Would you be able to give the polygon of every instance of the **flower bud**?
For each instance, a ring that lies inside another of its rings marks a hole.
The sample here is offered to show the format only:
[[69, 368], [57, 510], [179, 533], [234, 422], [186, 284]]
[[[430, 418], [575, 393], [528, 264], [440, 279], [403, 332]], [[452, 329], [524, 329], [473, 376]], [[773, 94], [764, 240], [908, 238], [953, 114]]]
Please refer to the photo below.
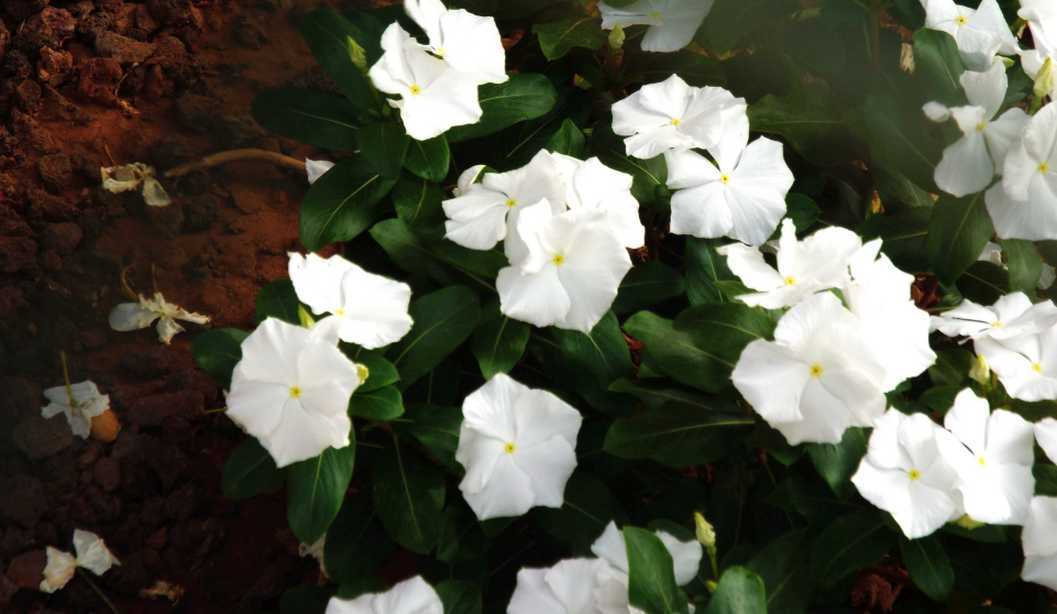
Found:
[[1035, 77], [1034, 92], [1035, 97], [1040, 101], [1044, 98], [1051, 95], [1054, 90], [1055, 84], [1055, 78], [1052, 58], [1047, 57], [1042, 66]]
[[902, 43], [900, 50], [900, 59], [899, 66], [902, 71], [908, 74], [914, 74], [916, 67], [913, 46], [907, 43]]
[[298, 316], [299, 322], [303, 327], [307, 328], [311, 328], [315, 324], [315, 320], [307, 309], [302, 305], [298, 305]]
[[696, 539], [706, 548], [714, 548], [716, 543], [716, 536], [714, 528], [700, 512], [694, 512], [695, 531]]
[[969, 377], [982, 385], [987, 386], [990, 384], [991, 373], [988, 363], [983, 355], [977, 355], [969, 371]]
[[625, 42], [625, 33], [621, 25], [615, 25], [608, 37], [608, 44], [612, 50], [620, 50]]
[[954, 522], [960, 527], [971, 530], [985, 526], [986, 523], [981, 522], [977, 521], [972, 518], [967, 514], [965, 514], [956, 521]]

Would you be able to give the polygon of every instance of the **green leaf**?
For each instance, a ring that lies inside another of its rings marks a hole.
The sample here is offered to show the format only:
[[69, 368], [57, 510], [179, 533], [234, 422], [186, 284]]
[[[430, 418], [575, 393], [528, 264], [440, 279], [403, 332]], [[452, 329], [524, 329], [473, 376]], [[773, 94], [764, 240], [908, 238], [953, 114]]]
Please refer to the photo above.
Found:
[[365, 73], [366, 63], [363, 46], [366, 42], [363, 34], [341, 14], [330, 9], [318, 9], [305, 15], [300, 25], [301, 32], [317, 61], [332, 78], [342, 93], [358, 108], [365, 110], [377, 105], [378, 101], [374, 90], [369, 82]]
[[707, 352], [696, 345], [691, 334], [685, 331], [676, 329], [673, 322], [648, 311], [640, 311], [626, 321], [624, 327], [628, 334], [643, 343], [643, 364], [656, 371], [664, 374], [685, 385], [710, 392], [717, 392], [729, 386], [729, 376], [735, 363], [724, 358]]
[[964, 104], [965, 100], [959, 77], [966, 70], [954, 38], [945, 32], [923, 28], [913, 34], [913, 46], [915, 67], [914, 76], [926, 99], [938, 101], [948, 105]]
[[746, 565], [762, 578], [766, 587], [766, 599], [768, 611], [786, 614], [800, 614], [807, 611], [814, 589], [814, 580], [808, 557], [810, 544], [807, 531], [802, 529], [789, 532], [772, 541], [757, 552]]
[[777, 313], [739, 303], [725, 303], [721, 304], [693, 306], [680, 313], [675, 321], [675, 326], [678, 330], [689, 333], [698, 346], [730, 363], [736, 362], [745, 346], [750, 342], [757, 339], [768, 339], [772, 334], [777, 322]]
[[727, 267], [726, 259], [717, 253], [714, 241], [694, 238], [687, 238], [685, 256], [686, 278], [686, 292], [691, 305], [731, 302], [737, 295], [750, 292]]
[[720, 408], [728, 412], [706, 411], [680, 404], [669, 404], [656, 409], [650, 409], [629, 417], [616, 419], [607, 431], [604, 443], [604, 450], [611, 455], [629, 459], [651, 459], [670, 466], [681, 467], [706, 464], [719, 460], [750, 431], [755, 422], [752, 417], [731, 413], [737, 408], [732, 405]]
[[487, 380], [497, 373], [506, 373], [513, 369], [523, 355], [531, 333], [531, 327], [526, 323], [508, 318], [499, 312], [497, 303], [487, 310], [489, 315], [474, 332], [471, 343], [471, 347], [483, 377]]
[[409, 435], [425, 448], [429, 456], [450, 470], [457, 473], [461, 471], [460, 466], [456, 463], [455, 458], [463, 416], [461, 408], [431, 405], [417, 405], [408, 408], [404, 420], [397, 424], [400, 433]]
[[356, 444], [354, 439], [355, 431], [350, 434], [350, 445], [339, 449], [328, 448], [316, 458], [293, 464], [288, 471], [287, 515], [289, 524], [296, 537], [303, 543], [312, 544], [325, 533], [340, 510], [353, 473]]
[[753, 103], [748, 110], [750, 121], [754, 131], [784, 139], [792, 148], [809, 160], [823, 164], [830, 164], [845, 160], [856, 153], [849, 143], [854, 143], [840, 110], [834, 107], [829, 89], [822, 81], [794, 88], [790, 94], [780, 97], [770, 94]]
[[561, 357], [567, 362], [580, 379], [588, 373], [593, 377], [597, 385], [605, 389], [614, 380], [630, 374], [632, 369], [630, 353], [616, 317], [608, 311], [589, 334], [570, 330], [552, 329], [551, 333], [558, 346]]
[[277, 134], [326, 149], [339, 150], [353, 150], [356, 146], [359, 120], [353, 107], [342, 97], [316, 90], [301, 88], [280, 88], [262, 91], [253, 101], [252, 113], [255, 120], [266, 129]]
[[828, 526], [815, 540], [812, 551], [812, 566], [821, 583], [831, 585], [862, 568], [875, 564], [893, 547], [891, 535], [885, 530], [885, 518], [880, 512], [869, 510], [841, 517]]
[[481, 589], [477, 583], [457, 580], [448, 580], [437, 584], [435, 589], [444, 606], [444, 614], [481, 614], [483, 608]]
[[300, 305], [292, 282], [288, 279], [280, 279], [272, 282], [264, 286], [258, 294], [256, 300], [256, 318], [259, 323], [268, 317], [274, 317], [292, 324], [300, 325], [299, 310]]
[[404, 174], [394, 187], [392, 193], [392, 198], [397, 215], [409, 228], [420, 230], [425, 234], [434, 228], [438, 239], [443, 235], [443, 225], [445, 217], [442, 207], [442, 202], [444, 195], [440, 186], [425, 180]]
[[306, 585], [301, 585], [285, 591], [280, 598], [279, 607], [279, 614], [323, 614], [332, 595], [332, 590], [325, 587]]
[[549, 60], [555, 60], [561, 58], [574, 48], [585, 48], [591, 50], [598, 50], [606, 41], [606, 35], [601, 29], [601, 22], [597, 17], [576, 15], [553, 22], [533, 25], [532, 30], [538, 37], [541, 48], [545, 57]]
[[324, 561], [328, 576], [336, 583], [346, 585], [359, 581], [362, 577], [370, 575], [386, 562], [394, 549], [392, 542], [388, 540], [373, 511], [369, 509], [366, 497], [351, 497], [345, 501], [340, 511], [328, 530], [324, 546]]
[[936, 165], [942, 150], [942, 143], [932, 136], [937, 127], [927, 120], [921, 111], [921, 105], [900, 104], [905, 100], [896, 100], [889, 96], [877, 96], [866, 97], [860, 124], [862, 140], [869, 144], [872, 163], [882, 170], [903, 175], [915, 184], [935, 191], [933, 178]]
[[1031, 296], [1035, 294], [1042, 270], [1042, 259], [1034, 243], [1030, 241], [1015, 239], [1007, 239], [1000, 242], [1009, 273], [1009, 290], [1023, 292]]
[[375, 421], [391, 421], [403, 415], [404, 407], [401, 392], [394, 386], [388, 386], [374, 390], [365, 392], [356, 391], [350, 399], [348, 411], [350, 416]]
[[364, 366], [368, 369], [368, 376], [365, 382], [361, 383], [360, 387], [356, 389], [356, 393], [363, 393], [373, 391], [393, 384], [399, 381], [400, 377], [394, 365], [385, 358], [382, 350], [368, 350], [342, 342], [339, 347], [353, 361]]
[[928, 245], [930, 257], [935, 272], [940, 281], [947, 284], [952, 284], [976, 261], [993, 232], [993, 227], [984, 202], [984, 193], [981, 192], [964, 198], [941, 197], [934, 208], [929, 226]]
[[621, 507], [619, 502], [605, 483], [597, 477], [581, 469], [573, 473], [566, 486], [564, 499], [561, 508], [538, 508], [537, 513], [539, 519], [538, 524], [556, 539], [571, 545], [573, 551], [589, 551], [591, 545], [611, 520], [623, 525], [626, 516]]
[[850, 479], [856, 470], [867, 449], [867, 440], [862, 428], [850, 428], [845, 431], [841, 442], [837, 444], [826, 444], [810, 443], [805, 446], [810, 457], [816, 469], [835, 494], [842, 496], [850, 489]]
[[431, 371], [468, 339], [480, 320], [481, 310], [477, 296], [467, 288], [460, 286], [451, 286], [423, 296], [412, 303], [410, 311], [414, 324], [410, 332], [389, 350], [388, 355], [401, 374], [401, 388], [405, 389], [420, 378]]
[[633, 179], [632, 194], [641, 204], [651, 204], [663, 198], [667, 198], [667, 167], [663, 156], [658, 156], [649, 160], [642, 160], [627, 156], [623, 138], [614, 134], [609, 122], [601, 122], [594, 125], [588, 147], [606, 166], [631, 175]]
[[577, 158], [583, 158], [586, 150], [586, 139], [583, 133], [572, 120], [565, 118], [557, 131], [548, 139], [545, 149], [555, 153], [559, 153], [571, 156]]
[[688, 610], [687, 598], [675, 581], [672, 558], [658, 537], [651, 531], [637, 527], [627, 526], [622, 530], [628, 556], [629, 578], [628, 591], [630, 604], [652, 614], [685, 614]]
[[406, 134], [402, 125], [395, 122], [381, 122], [366, 125], [361, 128], [358, 135], [359, 155], [357, 159], [362, 161], [366, 167], [373, 170], [383, 178], [394, 180], [398, 180], [411, 140]]
[[946, 601], [954, 585], [955, 575], [949, 558], [938, 535], [932, 535], [924, 538], [912, 540], [901, 540], [900, 547], [902, 557], [913, 582], [919, 589], [933, 600], [941, 603]]
[[386, 531], [392, 539], [405, 548], [420, 554], [427, 554], [436, 545], [442, 525], [440, 521], [445, 499], [445, 478], [434, 466], [424, 462], [408, 449], [402, 449], [398, 440], [394, 438], [394, 445], [386, 450], [375, 466], [372, 478], [373, 497], [375, 508]]
[[872, 215], [858, 228], [864, 242], [876, 238], [883, 239], [882, 250], [893, 262], [898, 267], [904, 270], [929, 270], [930, 266], [928, 250], [928, 230], [932, 211], [931, 202], [929, 207], [914, 207], [891, 213]]
[[614, 312], [621, 314], [640, 310], [680, 295], [685, 291], [685, 282], [679, 272], [658, 261], [649, 261], [632, 268], [620, 284], [618, 295], [613, 305]]
[[448, 140], [454, 143], [495, 133], [520, 122], [538, 118], [549, 112], [557, 102], [557, 92], [549, 80], [542, 74], [522, 73], [510, 75], [508, 82], [500, 84], [487, 84], [480, 86], [478, 95], [483, 114], [481, 120], [474, 125], [455, 127], [447, 133]]
[[300, 220], [300, 235], [302, 243], [308, 251], [316, 251], [330, 243], [351, 240], [371, 226], [383, 214], [383, 200], [397, 180], [386, 178], [358, 158], [354, 160], [340, 162], [310, 187], [302, 205]]
[[443, 181], [448, 175], [450, 163], [450, 152], [448, 142], [444, 135], [424, 141], [412, 140], [404, 160], [404, 167], [418, 177], [428, 181], [437, 182]]
[[762, 578], [746, 567], [736, 566], [724, 571], [706, 609], [704, 614], [766, 614], [768, 610], [768, 603], [766, 595], [766, 588]]
[[229, 328], [206, 330], [196, 336], [191, 345], [191, 351], [197, 366], [208, 374], [219, 384], [225, 388], [229, 387], [232, 371], [242, 357], [241, 342], [250, 334], [239, 329]]
[[224, 465], [222, 477], [222, 489], [225, 497], [231, 499], [244, 499], [275, 490], [282, 485], [282, 474], [278, 470], [270, 454], [253, 438], [248, 438], [233, 450]]

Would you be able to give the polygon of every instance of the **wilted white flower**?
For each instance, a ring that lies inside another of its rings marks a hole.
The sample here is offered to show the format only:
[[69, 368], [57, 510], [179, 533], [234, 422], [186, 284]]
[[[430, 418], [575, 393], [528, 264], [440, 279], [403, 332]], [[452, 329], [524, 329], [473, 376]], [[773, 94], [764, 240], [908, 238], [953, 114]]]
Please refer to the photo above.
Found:
[[727, 265], [745, 286], [759, 292], [737, 296], [738, 300], [750, 305], [773, 309], [792, 306], [818, 291], [841, 286], [847, 276], [848, 259], [862, 246], [861, 238], [852, 231], [838, 227], [831, 227], [820, 230], [801, 241], [797, 241], [795, 224], [787, 218], [782, 223], [775, 268], [766, 262], [759, 248], [738, 243], [719, 247], [718, 252], [726, 257]]
[[404, 5], [405, 11], [425, 33], [428, 39], [427, 50], [436, 57], [443, 60], [454, 69], [473, 76], [480, 83], [503, 83], [509, 79], [505, 71], [505, 51], [494, 18], [476, 15], [462, 9], [447, 9], [440, 0], [405, 0]]
[[230, 390], [227, 395], [227, 415], [261, 443], [280, 468], [301, 461], [316, 457], [330, 447], [341, 448], [349, 445], [351, 421], [347, 414], [348, 402], [353, 392], [362, 382], [361, 370], [339, 350], [333, 340], [320, 333], [273, 318], [267, 318], [241, 343], [242, 357], [233, 370]]
[[72, 578], [78, 566], [90, 571], [96, 575], [102, 575], [115, 565], [120, 565], [120, 561], [111, 553], [102, 539], [96, 534], [87, 530], [75, 529], [73, 539], [76, 556], [50, 546], [46, 548], [47, 560], [40, 587], [41, 592], [52, 593], [62, 589]]
[[335, 166], [335, 162], [324, 160], [314, 160], [306, 158], [305, 161], [307, 180], [310, 185], [313, 184], [328, 171]]
[[732, 374], [732, 383], [757, 413], [794, 445], [804, 442], [838, 443], [849, 426], [870, 426], [885, 410], [885, 398], [880, 387], [884, 372], [858, 334], [859, 321], [832, 293], [824, 292], [809, 297], [790, 309], [779, 321], [774, 333], [774, 341], [758, 339], [748, 344], [739, 357]]
[[955, 4], [953, 0], [920, 0], [926, 12], [925, 27], [946, 32], [955, 38], [962, 59], [971, 70], [985, 70], [991, 63], [995, 55], [999, 53], [1010, 55], [1016, 53], [1019, 47], [996, 0], [982, 0], [977, 9]]
[[668, 170], [667, 185], [676, 190], [671, 199], [671, 233], [704, 238], [729, 237], [750, 245], [761, 245], [770, 237], [786, 212], [786, 196], [795, 179], [784, 160], [782, 144], [762, 136], [748, 144], [749, 122], [744, 112], [731, 111], [724, 120], [724, 134], [717, 147], [709, 149], [715, 163], [694, 151], [670, 151], [665, 154]]
[[1016, 107], [1011, 108], [996, 119], [997, 114], [1004, 101], [1008, 84], [1005, 65], [996, 60], [986, 72], [964, 71], [960, 79], [970, 105], [951, 108], [937, 118], [935, 102], [925, 113], [932, 118], [946, 120], [946, 116], [953, 117], [962, 133], [962, 137], [944, 150], [943, 155], [935, 170], [935, 180], [940, 189], [959, 197], [978, 192], [988, 187], [997, 169], [1001, 170], [1009, 149], [1021, 135], [1028, 118], [1024, 111]]
[[976, 352], [984, 357], [990, 367], [1011, 397], [1026, 401], [1057, 400], [1057, 327], [1050, 327], [1043, 332], [1034, 334], [1024, 334], [1011, 338], [1000, 340], [988, 337], [975, 340], [974, 347]]
[[608, 565], [599, 559], [579, 558], [561, 560], [550, 568], [522, 568], [517, 575], [517, 584], [507, 609], [507, 614], [599, 614], [595, 602], [595, 580], [599, 573]]
[[1014, 238], [1033, 240], [1057, 239], [1057, 104], [1050, 102], [1028, 120], [1021, 140], [1011, 147], [1004, 162], [1002, 182], [989, 189], [986, 194], [986, 205], [998, 236], [1003, 239]]
[[637, 25], [649, 26], [641, 44], [642, 50], [650, 52], [672, 52], [677, 51], [689, 45], [698, 29], [712, 8], [714, 0], [638, 0], [624, 6], [615, 7], [603, 2], [599, 3], [599, 10], [603, 16], [602, 29], [612, 30], [617, 26], [624, 28]]
[[496, 285], [500, 299], [500, 310], [507, 316], [542, 327], [554, 325], [560, 328], [589, 332], [610, 308], [617, 294], [620, 283], [631, 267], [631, 261], [623, 245], [611, 231], [605, 214], [598, 210], [586, 209], [572, 210], [555, 215], [548, 201], [541, 201], [526, 208], [519, 217], [517, 232], [528, 248], [528, 255], [499, 271]]
[[324, 614], [444, 614], [444, 606], [437, 592], [419, 575], [396, 584], [386, 592], [365, 594], [353, 599], [343, 599], [335, 596], [330, 599]]
[[1002, 409], [991, 411], [987, 400], [976, 396], [971, 389], [966, 388], [957, 395], [953, 405], [944, 417], [944, 426], [954, 437], [939, 437], [940, 448], [958, 475], [957, 488], [961, 494], [965, 511], [973, 520], [993, 524], [1021, 524], [1028, 510], [1029, 502], [1034, 492], [1035, 481], [1032, 473], [1034, 434], [1032, 425], [1018, 415]]
[[467, 471], [459, 487], [464, 497], [479, 519], [521, 515], [536, 506], [559, 508], [563, 505], [565, 485], [576, 466], [575, 446], [582, 419], [579, 411], [545, 390], [531, 389], [500, 372], [463, 401], [463, 419], [455, 458]]
[[851, 480], [863, 497], [877, 507], [891, 514], [908, 539], [915, 539], [929, 535], [946, 523], [963, 515], [956, 488], [957, 474], [940, 451], [937, 439], [942, 429], [923, 414], [906, 415], [893, 408], [876, 421], [868, 446], [868, 451]]
[[716, 147], [722, 137], [725, 118], [745, 115], [747, 102], [742, 98], [737, 98], [723, 87], [708, 87], [700, 88], [690, 86], [675, 73], [663, 82], [644, 85], [636, 92], [612, 105], [613, 127], [614, 134], [624, 136], [627, 155], [648, 160], [666, 151]]
[[59, 550], [51, 546], [46, 546], [47, 561], [43, 573], [43, 578], [40, 583], [39, 590], [46, 593], [53, 593], [65, 587], [74, 576], [77, 566], [75, 557], [67, 552]]
[[1032, 498], [1022, 532], [1022, 546], [1025, 559], [1021, 577], [1024, 581], [1033, 582], [1057, 590], [1057, 497], [1037, 496]]
[[332, 315], [316, 323], [322, 332], [350, 343], [354, 343], [368, 349], [376, 349], [398, 341], [409, 332], [413, 324], [409, 311], [411, 289], [407, 284], [368, 272], [339, 255], [322, 258], [313, 253], [303, 256], [298, 253], [289, 253], [288, 272], [299, 300], [307, 305], [317, 315], [328, 313]]
[[120, 193], [140, 189], [144, 201], [148, 206], [157, 207], [163, 207], [171, 204], [171, 199], [162, 185], [155, 177], [155, 168], [146, 164], [137, 162], [127, 165], [101, 168], [102, 187], [112, 193]]
[[138, 302], [129, 302], [116, 305], [109, 314], [109, 324], [114, 331], [127, 332], [147, 328], [157, 320], [156, 330], [160, 341], [167, 345], [175, 335], [185, 330], [176, 320], [180, 320], [200, 325], [209, 324], [210, 316], [188, 311], [172, 303], [167, 302], [161, 292], [155, 292], [151, 299], [139, 294]]
[[1039, 333], [1057, 324], [1057, 308], [1052, 301], [1046, 301], [1035, 304], [1023, 292], [1014, 292], [1001, 297], [989, 308], [965, 299], [956, 307], [932, 318], [932, 326], [948, 337], [964, 336], [973, 339], [991, 338], [999, 341], [1009, 339], [1023, 335]]
[[90, 381], [84, 381], [75, 384], [52, 387], [45, 390], [43, 394], [49, 402], [41, 411], [43, 417], [49, 419], [61, 413], [65, 415], [73, 434], [86, 439], [90, 434], [92, 418], [100, 415], [110, 408], [110, 397], [101, 393], [96, 385]]

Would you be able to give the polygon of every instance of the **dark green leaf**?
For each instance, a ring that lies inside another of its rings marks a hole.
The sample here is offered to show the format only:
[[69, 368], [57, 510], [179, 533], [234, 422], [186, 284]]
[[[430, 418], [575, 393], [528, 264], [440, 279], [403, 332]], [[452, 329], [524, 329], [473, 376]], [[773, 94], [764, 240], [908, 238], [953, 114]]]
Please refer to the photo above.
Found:
[[776, 313], [748, 306], [740, 302], [709, 305], [705, 304], [687, 308], [675, 319], [675, 329], [687, 334], [697, 346], [710, 355], [717, 357], [723, 366], [735, 364], [745, 346], [753, 340], [770, 338], [777, 322]]
[[933, 209], [929, 206], [904, 209], [891, 214], [880, 214], [869, 217], [859, 228], [864, 242], [878, 237], [883, 240], [882, 251], [889, 256], [895, 265], [905, 270], [926, 270], [930, 268], [929, 254], [927, 245], [929, 223]]
[[368, 377], [356, 390], [357, 394], [373, 391], [393, 384], [399, 381], [400, 377], [394, 365], [385, 358], [382, 350], [368, 350], [342, 343], [341, 347], [348, 357], [355, 362], [361, 364], [368, 369]]
[[934, 100], [949, 105], [964, 104], [965, 98], [959, 78], [965, 69], [955, 40], [952, 36], [939, 30], [921, 29], [913, 34], [913, 47], [915, 66], [914, 77], [928, 100]]
[[385, 122], [381, 123], [372, 123], [361, 127], [358, 137], [359, 155], [357, 159], [362, 161], [365, 165], [383, 178], [393, 180], [398, 179], [411, 141], [400, 124], [395, 122]]
[[660, 540], [653, 532], [636, 527], [626, 526], [623, 531], [628, 556], [629, 576], [629, 603], [651, 614], [685, 614], [688, 610], [687, 598], [675, 581], [672, 558]]
[[866, 451], [867, 441], [863, 429], [859, 428], [850, 428], [845, 431], [841, 442], [837, 444], [824, 444], [812, 443], [806, 444], [807, 451], [816, 469], [836, 495], [842, 496], [849, 490], [851, 477], [857, 469], [860, 462]]
[[631, 417], [615, 419], [605, 437], [604, 450], [610, 454], [627, 459], [650, 459], [676, 467], [700, 465], [716, 461], [729, 451], [731, 446], [739, 443], [740, 436], [747, 435], [755, 421], [752, 417], [731, 413], [704, 411], [685, 405], [672, 404], [641, 412]]
[[281, 279], [270, 283], [263, 287], [256, 297], [256, 316], [258, 323], [268, 317], [274, 317], [295, 325], [301, 325], [298, 313], [300, 304], [292, 283], [289, 279]]
[[1042, 259], [1034, 244], [1030, 241], [1014, 239], [1006, 239], [1001, 242], [1002, 251], [1005, 256], [1007, 268], [1009, 272], [1009, 291], [1021, 291], [1032, 297], [1036, 291], [1042, 269]]
[[438, 238], [442, 235], [445, 216], [442, 207], [443, 192], [439, 185], [405, 174], [394, 187], [392, 193], [392, 198], [397, 215], [410, 228], [418, 230], [425, 234], [432, 230], [436, 231]]
[[438, 584], [435, 588], [444, 606], [444, 614], [482, 614], [482, 601], [481, 588], [477, 583], [457, 580], [448, 580]]
[[310, 187], [302, 205], [300, 220], [300, 235], [302, 243], [308, 250], [315, 251], [330, 243], [351, 240], [368, 228], [382, 215], [384, 199], [397, 180], [386, 178], [358, 159], [340, 162]]
[[350, 497], [344, 504], [328, 530], [324, 548], [324, 561], [328, 576], [334, 581], [343, 585], [353, 583], [370, 574], [385, 562], [394, 549], [393, 544], [386, 537], [376, 515], [369, 508], [366, 497]]
[[282, 88], [262, 91], [253, 101], [253, 117], [263, 127], [277, 134], [326, 149], [351, 150], [356, 147], [358, 129], [356, 111], [348, 101], [339, 96], [315, 90], [300, 88]]
[[223, 468], [222, 481], [222, 489], [225, 497], [232, 499], [244, 499], [277, 489], [282, 483], [282, 475], [278, 470], [270, 454], [253, 438], [249, 438], [232, 451]]
[[943, 196], [934, 207], [929, 226], [928, 245], [930, 258], [937, 276], [942, 283], [953, 284], [971, 264], [976, 261], [993, 233], [993, 227], [984, 202], [984, 192], [958, 199]]
[[242, 358], [241, 343], [250, 334], [239, 329], [226, 328], [207, 330], [197, 335], [192, 342], [191, 349], [192, 354], [198, 367], [210, 375], [217, 383], [226, 388], [230, 385], [230, 380], [233, 369]]
[[440, 520], [445, 498], [445, 477], [433, 466], [422, 461], [409, 449], [401, 447], [398, 440], [394, 440], [394, 445], [388, 448], [375, 466], [372, 478], [373, 496], [375, 508], [388, 534], [399, 544], [407, 549], [420, 554], [426, 554], [436, 545], [441, 527]]
[[374, 421], [391, 421], [403, 415], [404, 407], [401, 393], [395, 386], [388, 386], [374, 390], [363, 392], [357, 390], [349, 400], [349, 416], [358, 417]]
[[584, 470], [578, 470], [572, 476], [566, 486], [564, 500], [561, 509], [543, 508], [538, 509], [539, 525], [560, 541], [571, 544], [574, 551], [588, 552], [592, 543], [603, 531], [611, 520], [621, 525], [626, 517], [619, 502], [603, 481]]
[[706, 352], [696, 345], [689, 333], [676, 329], [673, 322], [648, 311], [640, 311], [625, 322], [624, 327], [628, 334], [643, 343], [643, 364], [651, 369], [668, 376], [683, 384], [710, 392], [718, 392], [729, 385], [729, 376], [735, 363], [722, 357]]
[[356, 445], [353, 431], [350, 435], [351, 445], [339, 449], [328, 448], [317, 457], [292, 465], [288, 471], [287, 515], [289, 524], [296, 537], [303, 543], [312, 544], [325, 533], [339, 512], [353, 473]]
[[472, 338], [471, 347], [483, 377], [487, 380], [497, 373], [507, 373], [516, 365], [523, 355], [531, 333], [531, 327], [526, 323], [508, 318], [500, 313], [496, 304], [486, 311], [490, 314], [475, 331]]
[[563, 358], [575, 369], [579, 377], [589, 374], [593, 376], [596, 383], [604, 389], [615, 379], [630, 374], [632, 366], [629, 350], [616, 317], [608, 311], [593, 329], [589, 335], [576, 331], [557, 329], [551, 331]]
[[765, 614], [769, 611], [764, 581], [755, 573], [746, 567], [735, 566], [724, 571], [706, 609], [704, 614]]
[[717, 253], [713, 241], [694, 238], [687, 238], [685, 259], [686, 273], [686, 290], [690, 305], [730, 302], [739, 294], [750, 292], [727, 267], [725, 258]]
[[596, 50], [606, 43], [606, 35], [601, 29], [601, 22], [597, 17], [576, 15], [553, 22], [533, 25], [532, 30], [538, 37], [541, 48], [545, 57], [549, 60], [555, 60], [564, 56], [572, 49], [577, 47]]
[[613, 305], [614, 312], [621, 314], [639, 310], [680, 295], [686, 290], [683, 278], [677, 271], [658, 261], [648, 261], [632, 268], [620, 284], [618, 295]]
[[856, 513], [839, 518], [827, 527], [814, 542], [812, 553], [812, 565], [815, 570], [816, 576], [823, 584], [830, 585], [862, 568], [878, 563], [883, 555], [893, 547], [892, 538], [885, 528], [885, 517], [879, 512], [871, 510]]
[[480, 304], [476, 295], [466, 287], [452, 286], [423, 296], [412, 303], [409, 311], [415, 323], [408, 335], [390, 349], [388, 354], [401, 375], [401, 387], [405, 389], [430, 371], [468, 339], [480, 320]]
[[813, 577], [809, 562], [809, 537], [806, 530], [798, 530], [789, 532], [765, 545], [746, 565], [761, 577], [766, 587], [766, 599], [768, 611], [786, 614], [799, 614], [806, 612], [814, 589]]
[[550, 151], [567, 155], [577, 158], [583, 158], [586, 150], [586, 140], [582, 131], [578, 128], [574, 122], [567, 118], [562, 121], [561, 126], [549, 139], [545, 148]]
[[949, 596], [954, 584], [955, 574], [939, 536], [932, 535], [924, 538], [912, 540], [901, 540], [900, 547], [902, 557], [913, 582], [921, 591], [935, 601], [944, 602]]
[[420, 443], [426, 450], [431, 458], [438, 461], [451, 471], [458, 473], [460, 469], [454, 458], [458, 443], [461, 424], [463, 419], [461, 408], [431, 405], [416, 405], [408, 408], [404, 421], [398, 424], [399, 432], [408, 434]]
[[279, 614], [323, 614], [332, 595], [332, 591], [326, 587], [302, 585], [290, 589], [284, 592], [280, 599], [279, 606]]
[[447, 177], [450, 164], [450, 151], [446, 137], [442, 135], [425, 141], [411, 140], [404, 162], [405, 168], [420, 178], [434, 182], [441, 182]]
[[332, 78], [344, 95], [359, 109], [366, 110], [376, 105], [378, 101], [365, 73], [367, 60], [363, 45], [366, 45], [365, 35], [341, 14], [330, 9], [319, 9], [306, 14], [300, 25], [301, 32], [316, 59]]
[[480, 121], [472, 125], [453, 128], [447, 134], [449, 141], [454, 143], [491, 134], [520, 122], [541, 117], [551, 110], [557, 101], [557, 93], [554, 87], [546, 77], [539, 74], [524, 73], [511, 75], [507, 82], [500, 84], [486, 84], [479, 88], [479, 102], [484, 112]]

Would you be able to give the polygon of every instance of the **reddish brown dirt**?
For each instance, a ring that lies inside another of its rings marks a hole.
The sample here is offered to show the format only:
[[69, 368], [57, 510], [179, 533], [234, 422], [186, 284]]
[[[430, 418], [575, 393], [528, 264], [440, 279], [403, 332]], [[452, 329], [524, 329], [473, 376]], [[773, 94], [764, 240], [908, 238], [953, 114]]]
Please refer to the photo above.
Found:
[[[213, 317], [213, 326], [252, 327], [254, 296], [262, 284], [285, 274], [285, 251], [297, 248], [297, 205], [305, 188], [303, 177], [260, 163], [240, 163], [166, 183], [175, 203], [169, 208], [148, 210], [136, 194], [111, 195], [99, 189], [99, 166], [145, 161], [164, 169], [215, 151], [237, 147], [262, 147], [301, 157], [310, 152], [265, 134], [249, 117], [249, 103], [260, 89], [293, 81], [319, 81], [318, 72], [294, 25], [298, 13], [316, 2], [283, 0], [2, 0], [0, 10], [0, 374], [0, 612], [110, 612], [86, 581], [77, 577], [61, 592], [48, 596], [35, 591], [45, 545], [69, 549], [75, 527], [99, 532], [124, 564], [94, 582], [121, 612], [256, 612], [275, 608], [277, 597], [288, 586], [316, 579], [315, 563], [297, 558], [297, 543], [286, 528], [283, 499], [278, 495], [237, 503], [223, 499], [219, 487], [222, 462], [241, 436], [222, 414], [207, 412], [224, 404], [219, 390], [193, 367], [188, 348], [194, 329], [163, 347], [152, 330], [120, 334], [109, 329], [106, 316], [113, 305], [127, 300], [119, 284], [122, 269], [138, 292], [162, 291], [169, 300]], [[59, 350], [69, 354], [73, 380], [92, 379], [109, 395], [124, 428], [112, 445], [71, 437], [64, 418], [41, 419], [42, 388], [60, 384]], [[178, 604], [138, 595], [160, 579], [186, 590]]]

